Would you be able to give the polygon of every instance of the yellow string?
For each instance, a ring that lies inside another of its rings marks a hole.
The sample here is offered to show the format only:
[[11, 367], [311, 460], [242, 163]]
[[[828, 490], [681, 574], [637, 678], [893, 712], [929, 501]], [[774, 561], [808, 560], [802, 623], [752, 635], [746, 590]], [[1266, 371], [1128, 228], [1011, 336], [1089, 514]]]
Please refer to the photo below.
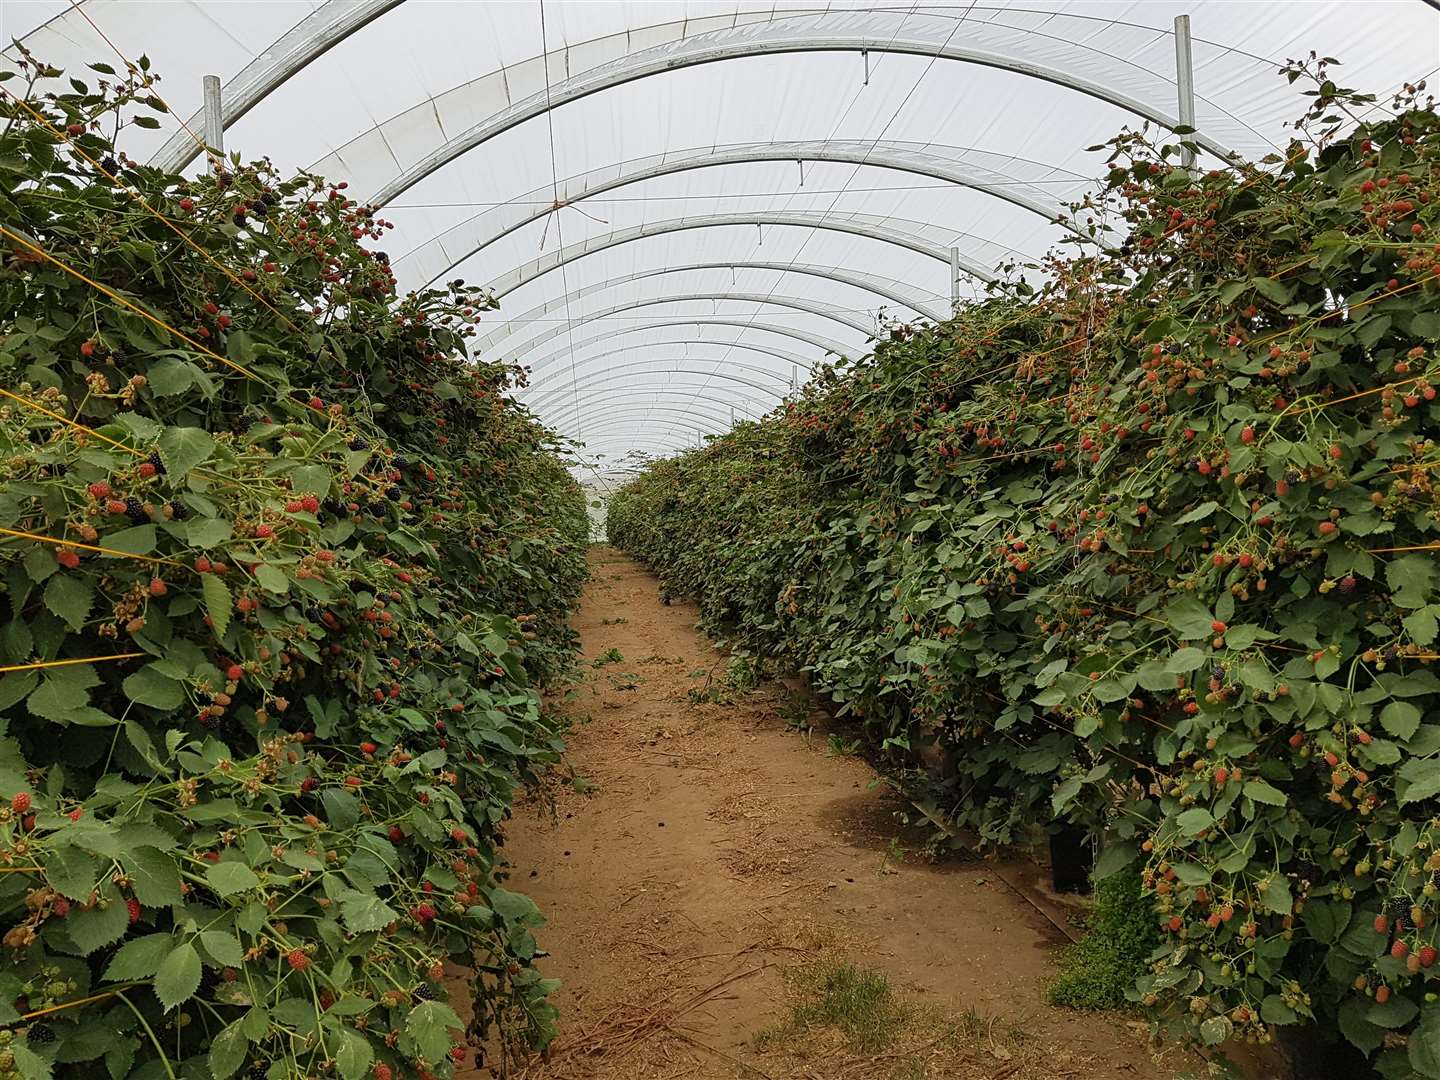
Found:
[[138, 559], [153, 563], [170, 565], [179, 567], [183, 564], [170, 559], [138, 554], [75, 541], [67, 540], [0, 527], [0, 535], [48, 543], [63, 548], [77, 548], [125, 558]]
[[240, 373], [275, 389], [274, 385], [259, 375], [219, 354], [174, 328], [163, 320], [145, 310], [107, 286], [95, 281], [51, 255], [33, 242], [0, 224], [0, 233], [34, 252], [60, 269], [84, 282], [203, 353]]
[[95, 437], [117, 448], [141, 457], [146, 457], [145, 452], [121, 443], [102, 434], [95, 430], [48, 409], [38, 403], [13, 393], [0, 386], [0, 396], [9, 398], [69, 426]]
[[1364, 549], [1371, 553], [1392, 553], [1416, 551], [1433, 550], [1440, 549], [1440, 542], [1420, 545], [1382, 548]]
[[45, 661], [25, 664], [0, 667], [0, 674], [105, 661], [118, 660], [140, 657], [145, 654], [138, 652], [85, 658]]

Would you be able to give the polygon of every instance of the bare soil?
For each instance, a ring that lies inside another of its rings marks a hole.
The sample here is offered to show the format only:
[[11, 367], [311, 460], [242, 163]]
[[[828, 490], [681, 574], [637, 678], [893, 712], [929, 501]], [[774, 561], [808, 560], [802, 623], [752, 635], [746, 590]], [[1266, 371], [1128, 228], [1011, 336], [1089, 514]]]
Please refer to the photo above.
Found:
[[[549, 920], [539, 934], [545, 975], [561, 979], [562, 1033], [547, 1058], [521, 1067], [521, 1080], [685, 1080], [891, 1078], [899, 1052], [858, 1057], [832, 1036], [758, 1048], [755, 1035], [784, 1022], [793, 993], [785, 973], [833, 952], [884, 973], [907, 1000], [937, 1017], [961, 1018], [958, 1030], [936, 1025], [934, 1046], [911, 1047], [923, 1062], [904, 1076], [997, 1080], [1166, 1080], [1203, 1070], [1203, 1063], [1173, 1048], [1158, 1052], [1148, 1046], [1143, 1026], [1125, 1017], [1077, 1013], [1045, 1004], [1065, 914], [1035, 887], [1035, 867], [1021, 862], [933, 862], [898, 851], [897, 799], [864, 761], [830, 752], [824, 732], [801, 733], [781, 716], [787, 699], [779, 686], [698, 703], [690, 692], [707, 684], [691, 674], [705, 668], [720, 683], [727, 659], [694, 629], [698, 611], [684, 602], [661, 604], [657, 579], [611, 547], [597, 547], [591, 557], [593, 577], [574, 621], [581, 635], [586, 675], [556, 706], [574, 719], [569, 757], [580, 783], [558, 779], [517, 806], [506, 849], [514, 867], [512, 885], [533, 897]], [[623, 658], [590, 666], [613, 649]]]

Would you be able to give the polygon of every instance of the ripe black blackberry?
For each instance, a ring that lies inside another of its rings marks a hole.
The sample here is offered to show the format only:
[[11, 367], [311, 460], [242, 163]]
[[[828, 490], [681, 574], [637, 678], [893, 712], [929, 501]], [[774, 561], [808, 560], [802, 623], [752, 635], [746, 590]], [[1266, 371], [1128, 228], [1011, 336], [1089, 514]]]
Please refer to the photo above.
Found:
[[172, 501], [168, 504], [171, 514], [172, 520], [179, 522], [187, 520], [190, 515], [188, 508], [179, 501]]
[[372, 501], [369, 505], [369, 511], [373, 516], [380, 517], [386, 516], [387, 512], [387, 508], [385, 503], [380, 501]]
[[391, 486], [386, 491], [386, 497], [393, 501], [399, 501], [402, 497], [403, 494], [401, 490], [398, 486]]
[[147, 463], [154, 467], [157, 475], [162, 475], [166, 473], [166, 469], [162, 460], [158, 452], [152, 452], [147, 459]]
[[56, 1036], [52, 1028], [43, 1024], [34, 1024], [28, 1029], [26, 1037], [28, 1042], [32, 1045], [46, 1045], [56, 1041]]
[[266, 190], [260, 197], [261, 202], [268, 206], [274, 205], [276, 201], [276, 196], [272, 193]]
[[126, 509], [125, 513], [134, 526], [148, 523], [150, 519], [143, 506], [138, 499], [132, 496], [125, 500]]
[[113, 175], [118, 171], [119, 167], [118, 163], [115, 158], [106, 155], [101, 162], [101, 168], [106, 172]]
[[358, 451], [368, 449], [368, 444], [362, 439], [357, 438], [352, 440], [348, 443], [348, 449], [352, 451]]
[[1396, 897], [1388, 900], [1386, 904], [1386, 910], [1392, 920], [1399, 920], [1409, 916], [1412, 901], [1405, 897]]
[[247, 1080], [268, 1080], [269, 1072], [269, 1066], [264, 1064], [256, 1064], [249, 1069], [246, 1074]]
[[414, 996], [421, 1000], [433, 1000], [434, 996], [434, 992], [429, 983], [422, 983], [414, 992]]
[[245, 227], [247, 223], [247, 217], [243, 211], [237, 211], [233, 216], [232, 220], [237, 227]]

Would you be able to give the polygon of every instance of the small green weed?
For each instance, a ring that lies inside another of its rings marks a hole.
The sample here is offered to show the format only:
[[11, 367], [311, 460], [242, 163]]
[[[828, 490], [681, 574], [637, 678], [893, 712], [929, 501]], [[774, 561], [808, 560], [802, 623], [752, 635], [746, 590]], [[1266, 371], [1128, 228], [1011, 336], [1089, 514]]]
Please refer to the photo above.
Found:
[[828, 737], [828, 751], [831, 756], [853, 756], [859, 753], [863, 745], [861, 740], [857, 738], [848, 738], [837, 733], [831, 733]]
[[612, 647], [593, 660], [591, 666], [597, 669], [609, 664], [623, 662], [624, 656], [618, 648]]
[[912, 1013], [911, 1008], [899, 1000], [884, 973], [832, 959], [796, 973], [794, 979], [803, 999], [791, 1007], [790, 1015], [780, 1024], [761, 1032], [755, 1040], [761, 1048], [787, 1044], [815, 1027], [830, 1027], [840, 1030], [852, 1052], [871, 1054], [887, 1049], [893, 1044]]
[[1047, 992], [1051, 1003], [1082, 1009], [1113, 1009], [1126, 1007], [1125, 992], [1146, 969], [1146, 959], [1158, 943], [1159, 935], [1149, 899], [1143, 896], [1139, 874], [1119, 873], [1100, 881], [1096, 890], [1096, 906], [1088, 933], [1081, 941], [1067, 950], [1060, 962], [1061, 972]]

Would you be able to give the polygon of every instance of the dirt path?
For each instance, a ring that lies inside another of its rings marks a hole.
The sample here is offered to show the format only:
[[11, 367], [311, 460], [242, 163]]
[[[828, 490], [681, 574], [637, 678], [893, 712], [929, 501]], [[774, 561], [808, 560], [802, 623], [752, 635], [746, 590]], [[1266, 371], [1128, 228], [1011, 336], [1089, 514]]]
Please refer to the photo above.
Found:
[[[1047, 1007], [1042, 993], [1063, 935], [1000, 879], [1023, 872], [1018, 864], [961, 863], [935, 866], [917, 858], [895, 859], [893, 802], [865, 762], [828, 753], [824, 734], [800, 734], [782, 719], [783, 694], [761, 690], [721, 702], [692, 700], [696, 669], [725, 673], [725, 658], [693, 629], [697, 614], [687, 603], [660, 604], [656, 579], [611, 548], [592, 553], [593, 578], [574, 622], [582, 636], [586, 676], [561, 707], [576, 720], [569, 755], [580, 780], [518, 806], [507, 844], [516, 886], [534, 898], [550, 921], [540, 936], [545, 975], [559, 978], [563, 1031], [548, 1062], [533, 1064], [525, 1080], [655, 1080], [807, 1077], [817, 1080], [888, 1078], [1171, 1080], [1196, 1064], [1177, 1052], [1153, 1061], [1135, 1024]], [[793, 972], [836, 955], [884, 973], [921, 1019], [921, 1035], [887, 1052], [861, 1053], [835, 1030], [791, 1031], [757, 1048], [755, 1034], [784, 1022], [795, 993]]]

